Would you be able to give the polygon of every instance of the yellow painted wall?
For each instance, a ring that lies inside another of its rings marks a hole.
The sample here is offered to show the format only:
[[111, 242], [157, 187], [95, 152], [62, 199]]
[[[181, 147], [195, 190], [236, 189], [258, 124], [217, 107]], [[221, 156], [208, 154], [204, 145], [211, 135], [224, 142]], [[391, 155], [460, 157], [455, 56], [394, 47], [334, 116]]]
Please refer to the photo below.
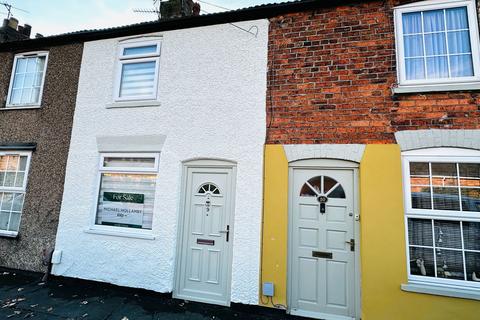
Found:
[[[361, 246], [362, 320], [400, 320], [408, 319], [435, 320], [480, 319], [480, 302], [477, 301], [406, 292], [400, 290], [400, 285], [407, 282], [405, 237], [400, 149], [397, 145], [368, 145], [360, 166]], [[279, 304], [286, 304], [287, 270], [288, 175], [288, 163], [282, 146], [268, 144], [265, 148], [265, 167], [262, 270], [261, 282], [269, 281], [275, 283], [275, 292], [274, 303]], [[262, 301], [267, 302], [264, 296]]]
[[[273, 298], [275, 304], [279, 304], [286, 305], [287, 277], [287, 240], [288, 208], [288, 162], [282, 145], [268, 145], [265, 147], [264, 192], [264, 206], [263, 227], [262, 242], [263, 240], [262, 253], [262, 267], [261, 282], [273, 282], [275, 286], [275, 295]], [[262, 297], [260, 304], [273, 307], [266, 297]]]
[[404, 219], [402, 180], [400, 150], [397, 145], [368, 145], [360, 166], [361, 221], [362, 313], [362, 319], [369, 320], [421, 319], [426, 320], [480, 319], [480, 302], [471, 300], [405, 292], [400, 289], [400, 285], [407, 282], [405, 232]]

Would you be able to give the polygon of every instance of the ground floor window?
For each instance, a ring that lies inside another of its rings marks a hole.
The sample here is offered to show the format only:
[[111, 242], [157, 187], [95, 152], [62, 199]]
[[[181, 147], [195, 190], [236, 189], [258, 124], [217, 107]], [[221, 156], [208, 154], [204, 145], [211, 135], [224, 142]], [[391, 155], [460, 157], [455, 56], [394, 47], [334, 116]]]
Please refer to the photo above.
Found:
[[152, 230], [155, 190], [158, 167], [158, 155], [154, 154], [101, 154], [99, 181], [99, 194], [95, 222], [96, 225]]
[[480, 288], [480, 152], [451, 148], [437, 148], [439, 149], [418, 150], [404, 154], [403, 158], [405, 195], [409, 280], [428, 283], [462, 287], [473, 287]]
[[30, 158], [30, 153], [22, 152], [0, 152], [0, 235], [7, 236], [17, 236], [19, 230], [21, 217], [25, 195]]

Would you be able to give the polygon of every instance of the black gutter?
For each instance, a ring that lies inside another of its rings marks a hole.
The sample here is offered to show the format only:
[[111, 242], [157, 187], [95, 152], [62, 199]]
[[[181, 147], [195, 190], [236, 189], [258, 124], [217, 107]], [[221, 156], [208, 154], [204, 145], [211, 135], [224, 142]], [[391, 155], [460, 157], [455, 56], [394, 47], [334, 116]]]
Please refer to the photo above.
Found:
[[35, 143], [14, 143], [10, 144], [0, 144], [0, 151], [7, 151], [11, 150], [20, 151], [35, 151], [37, 146], [37, 144]]
[[104, 39], [129, 36], [171, 30], [175, 30], [227, 23], [231, 23], [250, 20], [269, 18], [288, 13], [312, 10], [343, 5], [356, 4], [370, 1], [368, 0], [304, 0], [300, 1], [263, 5], [237, 10], [205, 15], [185, 17], [158, 21], [148, 22], [114, 28], [82, 31], [69, 33], [41, 38], [10, 42], [0, 44], [0, 52], [4, 52], [60, 45], [71, 43], [79, 43]]

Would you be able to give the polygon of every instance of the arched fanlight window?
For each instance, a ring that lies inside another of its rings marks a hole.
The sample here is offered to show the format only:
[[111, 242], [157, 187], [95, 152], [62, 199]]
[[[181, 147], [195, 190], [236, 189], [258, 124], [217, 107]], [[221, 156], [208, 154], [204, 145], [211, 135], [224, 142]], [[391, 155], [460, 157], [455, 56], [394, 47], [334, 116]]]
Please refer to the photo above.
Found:
[[318, 176], [313, 178], [312, 178], [305, 183], [301, 189], [300, 196], [305, 197], [313, 197], [326, 196], [329, 198], [345, 199], [345, 193], [343, 187], [337, 181], [330, 177], [326, 176]]
[[204, 194], [209, 193], [217, 195], [220, 195], [220, 190], [212, 183], [205, 183], [199, 188], [198, 193], [199, 194]]

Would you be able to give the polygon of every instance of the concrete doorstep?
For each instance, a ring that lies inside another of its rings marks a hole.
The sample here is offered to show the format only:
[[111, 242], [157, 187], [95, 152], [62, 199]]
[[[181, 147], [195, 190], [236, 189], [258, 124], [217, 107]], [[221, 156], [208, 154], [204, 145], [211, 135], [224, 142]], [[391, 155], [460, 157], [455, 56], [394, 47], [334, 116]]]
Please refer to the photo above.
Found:
[[147, 320], [208, 320], [247, 319], [270, 320], [295, 319], [299, 318], [286, 315], [284, 311], [252, 306], [233, 304], [231, 308], [191, 302], [174, 299], [168, 294], [162, 294], [140, 289], [125, 288], [107, 284], [76, 279], [57, 277], [51, 277], [47, 283], [41, 282], [43, 274], [0, 268], [0, 319], [30, 319], [35, 320], [42, 319], [55, 320], [60, 319]]

